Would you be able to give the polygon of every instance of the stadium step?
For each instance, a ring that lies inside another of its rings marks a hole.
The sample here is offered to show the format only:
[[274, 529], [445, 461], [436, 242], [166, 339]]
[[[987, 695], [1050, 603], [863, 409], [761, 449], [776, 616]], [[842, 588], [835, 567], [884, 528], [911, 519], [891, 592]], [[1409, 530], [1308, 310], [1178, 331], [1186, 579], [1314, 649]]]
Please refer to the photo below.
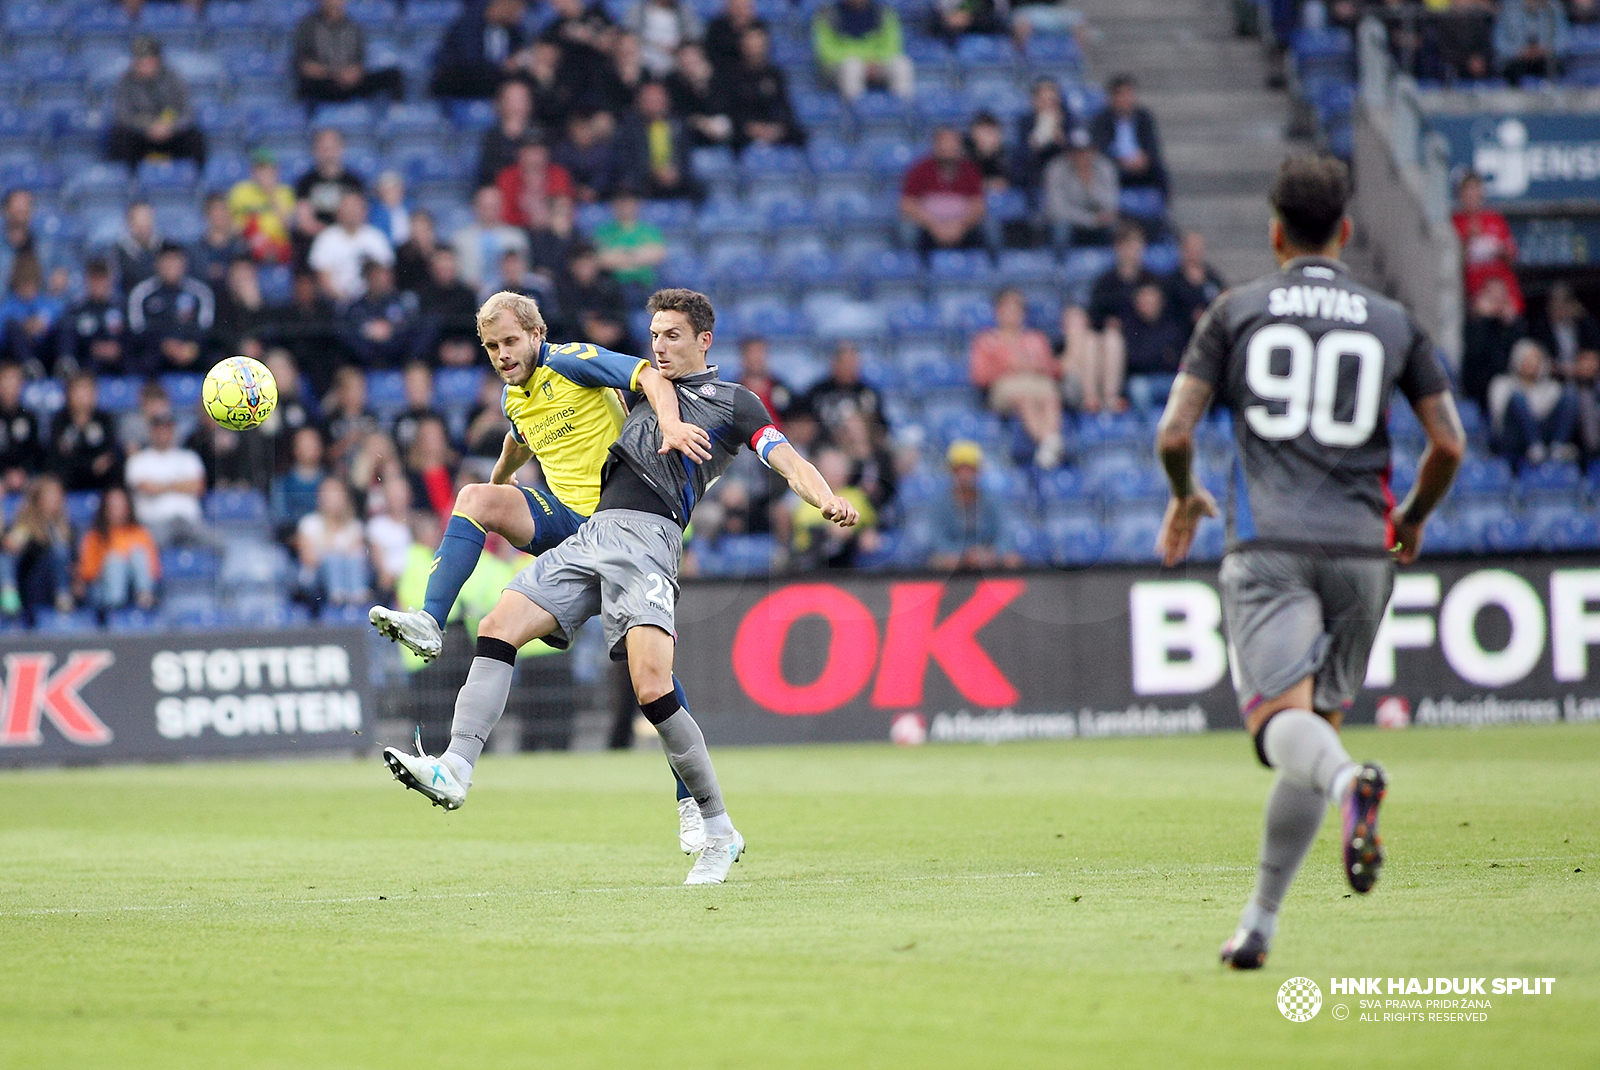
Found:
[[1234, 37], [1230, 0], [1082, 0], [1079, 5], [1097, 39], [1088, 50], [1091, 77], [1100, 81], [1119, 71], [1131, 71], [1140, 79], [1141, 95], [1158, 120], [1172, 184], [1171, 216], [1176, 226], [1196, 228], [1206, 236], [1210, 259], [1230, 282], [1244, 281], [1272, 269], [1272, 259], [1265, 242], [1267, 214], [1264, 197], [1279, 160], [1296, 145], [1284, 136], [1290, 112], [1287, 95], [1265, 88], [1267, 65], [1259, 41]]

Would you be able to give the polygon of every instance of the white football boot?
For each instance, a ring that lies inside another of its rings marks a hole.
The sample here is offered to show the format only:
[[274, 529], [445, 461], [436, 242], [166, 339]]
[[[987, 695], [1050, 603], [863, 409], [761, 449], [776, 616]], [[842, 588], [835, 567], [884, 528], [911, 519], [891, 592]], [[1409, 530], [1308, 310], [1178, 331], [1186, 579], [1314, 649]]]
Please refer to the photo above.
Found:
[[743, 836], [736, 831], [730, 836], [716, 837], [710, 836], [706, 837], [704, 846], [685, 880], [684, 885], [707, 885], [724, 883], [733, 863], [739, 860], [745, 849]]
[[680, 849], [687, 855], [692, 855], [705, 847], [706, 839], [703, 820], [698, 804], [693, 797], [678, 800], [677, 806], [680, 819], [679, 832]]
[[427, 662], [437, 659], [442, 650], [442, 632], [436, 620], [427, 612], [394, 610], [380, 605], [372, 607], [369, 612], [369, 621], [383, 636], [393, 641], [397, 641]]
[[462, 784], [447, 761], [426, 755], [422, 749], [419, 728], [415, 742], [418, 755], [412, 755], [393, 747], [384, 748], [383, 758], [395, 779], [406, 787], [417, 791], [448, 811], [460, 808], [465, 801], [468, 785]]

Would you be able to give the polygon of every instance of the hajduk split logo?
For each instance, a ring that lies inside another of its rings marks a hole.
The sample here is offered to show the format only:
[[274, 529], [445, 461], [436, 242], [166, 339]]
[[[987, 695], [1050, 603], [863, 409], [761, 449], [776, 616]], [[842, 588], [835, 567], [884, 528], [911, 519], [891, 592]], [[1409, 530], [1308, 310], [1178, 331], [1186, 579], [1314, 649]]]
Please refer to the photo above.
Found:
[[1322, 994], [1318, 985], [1310, 978], [1300, 976], [1289, 979], [1282, 984], [1277, 994], [1277, 1006], [1285, 1018], [1292, 1022], [1308, 1022], [1317, 1016], [1322, 1004]]

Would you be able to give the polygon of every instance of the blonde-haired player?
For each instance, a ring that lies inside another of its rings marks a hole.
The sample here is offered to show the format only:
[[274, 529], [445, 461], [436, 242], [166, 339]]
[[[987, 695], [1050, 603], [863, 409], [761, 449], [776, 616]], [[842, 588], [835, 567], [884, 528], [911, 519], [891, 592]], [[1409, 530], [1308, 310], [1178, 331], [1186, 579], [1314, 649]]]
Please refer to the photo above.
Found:
[[[551, 344], [537, 301], [524, 295], [500, 291], [487, 299], [476, 314], [479, 337], [497, 374], [503, 379], [502, 406], [511, 424], [488, 482], [465, 485], [457, 495], [454, 510], [432, 564], [422, 610], [405, 611], [374, 605], [368, 617], [379, 632], [430, 661], [441, 653], [444, 625], [461, 589], [476, 567], [488, 532], [498, 533], [524, 552], [537, 555], [571, 537], [594, 510], [599, 499], [602, 466], [626, 415], [618, 390], [641, 392], [661, 419], [663, 453], [676, 450], [695, 463], [710, 458], [710, 438], [703, 429], [682, 422], [673, 385], [644, 359], [616, 353], [587, 343]], [[519, 485], [515, 473], [533, 457], [539, 461], [548, 490]], [[685, 830], [698, 815], [681, 815]]]

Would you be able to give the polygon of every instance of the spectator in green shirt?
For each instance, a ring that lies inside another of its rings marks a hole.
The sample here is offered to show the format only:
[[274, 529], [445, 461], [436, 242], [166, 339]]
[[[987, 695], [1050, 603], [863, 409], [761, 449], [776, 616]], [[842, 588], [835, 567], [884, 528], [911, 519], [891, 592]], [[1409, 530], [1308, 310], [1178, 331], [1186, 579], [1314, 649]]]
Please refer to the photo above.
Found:
[[830, 78], [835, 80], [843, 97], [849, 102], [859, 98], [870, 84], [883, 86], [903, 99], [910, 100], [914, 92], [914, 70], [910, 59], [905, 55], [901, 26], [896, 11], [879, 0], [839, 0], [820, 9], [814, 18], [812, 28], [814, 49], [818, 62]]
[[612, 219], [597, 228], [593, 236], [601, 267], [611, 272], [617, 281], [627, 287], [650, 288], [656, 284], [656, 269], [667, 256], [662, 232], [655, 225], [639, 220], [639, 200], [632, 190], [624, 188], [612, 200]]

